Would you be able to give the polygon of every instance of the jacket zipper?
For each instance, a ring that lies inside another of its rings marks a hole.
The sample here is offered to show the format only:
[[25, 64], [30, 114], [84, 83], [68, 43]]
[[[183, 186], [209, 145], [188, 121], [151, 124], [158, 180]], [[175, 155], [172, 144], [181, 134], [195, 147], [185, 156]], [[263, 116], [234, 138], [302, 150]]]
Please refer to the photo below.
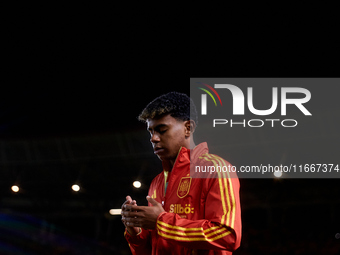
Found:
[[[182, 148], [181, 146], [177, 155], [173, 166], [171, 172], [170, 176], [168, 180], [167, 190], [168, 192], [168, 188], [170, 187], [170, 182], [173, 178], [172, 175], [173, 177], [173, 172], [174, 170], [179, 156], [182, 151], [183, 146]], [[165, 209], [166, 194], [165, 192], [164, 197], [164, 201], [162, 201], [162, 204]], [[164, 177], [165, 179], [165, 176]], [[164, 184], [165, 186], [165, 183]]]

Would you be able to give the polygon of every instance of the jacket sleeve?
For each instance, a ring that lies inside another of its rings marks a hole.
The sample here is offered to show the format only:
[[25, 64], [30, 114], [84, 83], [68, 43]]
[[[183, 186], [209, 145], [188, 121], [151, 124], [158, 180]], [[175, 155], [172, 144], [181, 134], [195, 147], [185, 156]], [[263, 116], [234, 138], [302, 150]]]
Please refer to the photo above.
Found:
[[138, 235], [134, 236], [130, 235], [126, 228], [124, 234], [124, 235], [129, 245], [131, 251], [133, 255], [147, 255], [151, 254], [151, 242], [150, 231], [145, 229], [141, 228], [141, 232]]
[[240, 246], [241, 232], [241, 216], [239, 194], [239, 182], [238, 178], [228, 178], [225, 173], [220, 173], [222, 178], [206, 179], [203, 181], [204, 185], [203, 190], [207, 190], [207, 193], [204, 207], [205, 213], [204, 219], [196, 220], [183, 219], [178, 214], [165, 212], [159, 215], [157, 221], [157, 233], [164, 238], [171, 241], [191, 249], [225, 250], [234, 251]]

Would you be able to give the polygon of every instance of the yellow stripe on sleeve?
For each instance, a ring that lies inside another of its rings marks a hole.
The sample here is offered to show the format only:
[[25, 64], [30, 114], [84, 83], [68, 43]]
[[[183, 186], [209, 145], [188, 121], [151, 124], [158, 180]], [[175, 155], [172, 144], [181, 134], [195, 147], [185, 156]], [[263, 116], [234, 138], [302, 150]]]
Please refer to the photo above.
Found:
[[[225, 197], [224, 193], [225, 187], [223, 187], [223, 183], [221, 175], [218, 171], [217, 173], [219, 178], [218, 178], [221, 197], [222, 206], [223, 210], [223, 216], [221, 218], [221, 224], [225, 224], [225, 218], [227, 214], [226, 206]], [[217, 168], [217, 164], [215, 158], [210, 154], [206, 154], [206, 156], [202, 158], [213, 163], [216, 170]]]
[[[227, 185], [227, 179], [224, 172], [222, 171], [224, 186], [226, 190], [226, 195], [228, 207], [228, 211], [226, 217], [226, 225], [228, 225], [228, 219], [230, 222], [230, 215], [232, 208], [231, 204], [230, 203], [229, 195], [230, 191], [229, 191], [228, 187], [231, 187]], [[225, 162], [220, 158], [216, 158], [221, 165], [221, 167], [226, 166]], [[230, 180], [228, 170], [227, 172], [228, 176], [228, 180]]]
[[[221, 200], [223, 209], [223, 215], [221, 218], [221, 224], [225, 224], [230, 226], [234, 229], [236, 210], [236, 204], [235, 199], [232, 182], [228, 171], [226, 172], [228, 176], [227, 178], [225, 174], [222, 170], [222, 173], [217, 172], [219, 179], [219, 184], [221, 196]], [[217, 165], [216, 160], [220, 165], [222, 169], [224, 167], [222, 166], [227, 166], [224, 160], [220, 157], [215, 155], [210, 154], [206, 154], [200, 157], [200, 158], [213, 162], [214, 165], [217, 170]], [[223, 182], [221, 179], [221, 174], [223, 175]], [[228, 207], [228, 212], [226, 209], [226, 203]], [[225, 201], [225, 198], [227, 198], [227, 201]], [[231, 198], [230, 200], [229, 195], [229, 193]], [[228, 180], [228, 185], [227, 183]]]
[[164, 228], [159, 224], [158, 225], [158, 229], [162, 230], [163, 231], [171, 234], [175, 234], [185, 236], [204, 236], [204, 233], [202, 232], [188, 232], [190, 233], [175, 231], [176, 230], [171, 230]]
[[166, 223], [159, 220], [156, 222], [166, 227], [180, 230], [185, 231], [203, 231], [203, 228], [202, 227], [196, 228], [187, 228], [176, 226], [171, 225]]
[[181, 237], [177, 236], [169, 235], [158, 230], [158, 233], [160, 236], [175, 240], [186, 241], [207, 241], [212, 242], [218, 239], [228, 235], [232, 232], [228, 231], [212, 238], [202, 237]]
[[[228, 230], [223, 226], [215, 226], [208, 229], [205, 229], [202, 233], [203, 228], [199, 228], [201, 229], [201, 232], [188, 232], [190, 233], [185, 232], [181, 232], [173, 230], [170, 230], [162, 227], [160, 223], [158, 223], [158, 228], [165, 232], [169, 233], [174, 234], [185, 236], [193, 236], [195, 235], [200, 236], [204, 236], [209, 237], [219, 233]], [[210, 231], [214, 230], [217, 229], [216, 231], [210, 232]], [[173, 226], [169, 225], [173, 228], [177, 226]], [[207, 234], [205, 234], [209, 232], [211, 233]]]

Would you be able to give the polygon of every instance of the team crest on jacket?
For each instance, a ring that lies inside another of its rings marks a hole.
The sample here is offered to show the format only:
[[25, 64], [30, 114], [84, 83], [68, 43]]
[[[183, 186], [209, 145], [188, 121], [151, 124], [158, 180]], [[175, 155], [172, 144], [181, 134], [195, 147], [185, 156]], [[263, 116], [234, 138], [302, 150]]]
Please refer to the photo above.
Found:
[[179, 198], [183, 198], [184, 197], [188, 194], [190, 189], [191, 181], [192, 178], [190, 177], [182, 177], [179, 184], [177, 191], [177, 195]]

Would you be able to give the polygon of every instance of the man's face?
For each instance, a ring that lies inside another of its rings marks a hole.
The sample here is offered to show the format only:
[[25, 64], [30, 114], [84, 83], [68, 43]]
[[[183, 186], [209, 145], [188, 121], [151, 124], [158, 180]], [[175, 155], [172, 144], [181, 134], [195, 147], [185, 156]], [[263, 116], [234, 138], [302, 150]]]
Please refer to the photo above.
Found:
[[148, 130], [151, 136], [150, 140], [154, 149], [154, 153], [162, 160], [175, 160], [179, 151], [180, 147], [184, 147], [188, 144], [189, 136], [185, 125], [185, 121], [178, 120], [174, 118], [168, 114], [157, 119], [149, 119], [146, 121]]

